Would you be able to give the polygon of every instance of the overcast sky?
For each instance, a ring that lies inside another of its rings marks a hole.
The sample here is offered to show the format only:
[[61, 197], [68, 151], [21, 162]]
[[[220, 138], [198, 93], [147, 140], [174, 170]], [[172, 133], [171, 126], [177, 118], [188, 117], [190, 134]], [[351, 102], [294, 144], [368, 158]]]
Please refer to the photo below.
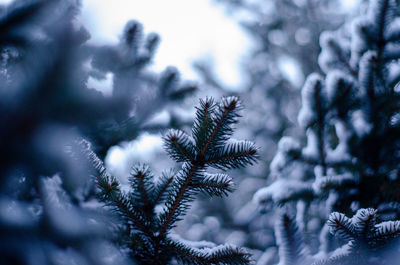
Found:
[[160, 34], [162, 40], [155, 58], [155, 66], [156, 70], [162, 70], [169, 65], [175, 65], [183, 72], [183, 76], [190, 79], [196, 77], [191, 67], [191, 61], [204, 56], [215, 57], [216, 70], [222, 80], [234, 86], [240, 83], [240, 75], [238, 65], [241, 56], [250, 49], [250, 40], [233, 20], [223, 14], [223, 9], [213, 6], [210, 0], [104, 0], [83, 0], [82, 20], [92, 35], [92, 41], [96, 43], [116, 42], [127, 20], [136, 19], [143, 23], [145, 32], [156, 32]]

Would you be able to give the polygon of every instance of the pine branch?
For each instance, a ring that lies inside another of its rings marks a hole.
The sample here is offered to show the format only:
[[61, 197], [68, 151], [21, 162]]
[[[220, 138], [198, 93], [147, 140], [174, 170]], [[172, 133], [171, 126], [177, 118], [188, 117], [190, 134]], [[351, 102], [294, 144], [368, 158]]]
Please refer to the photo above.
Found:
[[145, 214], [147, 219], [151, 219], [153, 209], [152, 204], [152, 199], [151, 197], [154, 192], [155, 187], [152, 181], [153, 177], [148, 166], [146, 165], [139, 165], [131, 169], [129, 180], [133, 192], [130, 193], [130, 199], [136, 206], [141, 208]]
[[200, 107], [196, 107], [197, 111], [196, 110], [196, 115], [192, 129], [192, 133], [195, 140], [196, 151], [200, 154], [206, 144], [207, 138], [208, 140], [212, 132], [213, 127], [212, 126], [213, 122], [211, 116], [214, 111], [216, 107], [213, 98], [207, 98], [204, 100], [200, 99]]
[[335, 265], [352, 264], [348, 262], [351, 262], [350, 258], [347, 254], [343, 254], [341, 255], [337, 255], [324, 260], [320, 260], [313, 263], [311, 264], [314, 265]]
[[233, 181], [228, 175], [224, 174], [205, 174], [201, 178], [193, 179], [190, 184], [190, 187], [197, 191], [197, 190], [206, 194], [210, 196], [226, 196], [228, 193], [233, 192]]
[[195, 148], [193, 144], [193, 140], [185, 132], [178, 130], [170, 129], [164, 137], [163, 136], [164, 142], [164, 147], [167, 152], [176, 162], [189, 162], [187, 161], [193, 162], [195, 155]]
[[303, 243], [304, 241], [295, 221], [285, 213], [280, 217], [280, 221], [276, 227], [276, 231], [277, 241], [279, 248], [280, 264], [285, 265], [291, 265], [306, 264], [310, 262], [308, 252]]
[[348, 241], [356, 238], [355, 230], [356, 230], [351, 220], [343, 214], [338, 212], [335, 212], [331, 213], [327, 222], [328, 225], [332, 234], [337, 235], [341, 238]]
[[388, 222], [383, 222], [375, 226], [375, 229], [371, 231], [376, 233], [373, 236], [373, 240], [377, 242], [376, 243], [377, 247], [381, 247], [387, 245], [392, 242], [395, 238], [396, 239], [400, 238], [400, 221], [386, 221]]
[[257, 161], [257, 155], [256, 157], [257, 150], [255, 146], [252, 142], [246, 141], [237, 141], [239, 142], [227, 143], [223, 149], [221, 148], [217, 150], [205, 158], [207, 164], [218, 169], [226, 170], [231, 169], [239, 168], [244, 166], [247, 164], [251, 165]]
[[233, 131], [232, 125], [238, 122], [239, 115], [238, 111], [242, 108], [239, 101], [237, 97], [226, 97], [221, 100], [221, 102], [216, 109], [213, 119], [213, 128], [211, 131], [211, 135], [208, 137], [204, 147], [203, 148], [200, 153], [203, 157], [206, 153], [211, 152], [211, 153], [220, 148], [223, 147], [226, 142], [230, 137], [232, 135]]
[[376, 215], [377, 210], [370, 208], [366, 209], [362, 209], [358, 210], [356, 214], [352, 217], [352, 223], [356, 224], [355, 226], [355, 230], [358, 235], [362, 235], [364, 239], [365, 238], [369, 238], [375, 233]]
[[149, 227], [150, 225], [150, 221], [147, 216], [143, 211], [143, 209], [132, 204], [125, 194], [121, 194], [118, 198], [114, 198], [112, 202], [107, 203], [111, 206], [114, 206], [113, 211], [117, 212], [125, 219], [127, 224], [134, 229], [141, 231], [151, 238], [152, 234]]
[[[193, 134], [196, 144], [195, 149], [198, 152], [193, 160], [184, 164], [173, 185], [173, 190], [167, 200], [165, 212], [161, 215], [160, 238], [164, 237], [167, 230], [171, 228], [176, 221], [178, 216], [183, 215], [188, 207], [187, 203], [193, 200], [194, 190], [190, 190], [192, 179], [197, 179], [202, 176], [202, 172], [208, 164], [205, 160], [206, 154], [217, 148], [223, 148], [227, 150], [224, 145], [233, 132], [232, 125], [236, 123], [239, 116], [237, 112], [240, 108], [240, 104], [238, 98], [234, 97], [222, 98], [220, 105], [216, 108], [213, 100], [208, 98], [204, 101], [200, 101], [200, 108], [198, 108], [195, 121], [193, 127]], [[182, 148], [184, 143], [189, 143], [187, 136], [181, 133], [172, 135], [171, 140], [171, 133], [165, 138], [168, 143], [166, 144], [167, 148], [171, 147], [171, 142], [175, 145], [170, 149], [174, 156], [181, 160], [182, 155], [176, 155], [179, 153], [175, 143], [182, 143]], [[251, 163], [256, 159], [249, 156], [255, 156], [256, 152], [250, 150], [246, 161], [242, 161], [241, 166]], [[226, 161], [219, 161], [220, 166]], [[183, 140], [177, 139], [179, 137], [183, 138]], [[232, 151], [232, 147], [228, 149]], [[220, 192], [215, 193], [220, 195]]]
[[178, 221], [180, 216], [185, 214], [188, 207], [187, 203], [191, 202], [193, 200], [194, 192], [188, 188], [192, 179], [196, 176], [200, 177], [199, 175], [202, 169], [198, 166], [185, 163], [182, 167], [182, 169], [175, 178], [172, 184], [171, 190], [169, 195], [166, 201], [166, 210], [161, 214], [160, 218], [161, 222], [160, 229], [159, 238], [163, 239], [167, 230], [171, 229], [176, 221]]
[[174, 176], [175, 175], [172, 171], [169, 173], [163, 172], [159, 180], [159, 183], [156, 184], [154, 190], [154, 198], [152, 201], [151, 206], [153, 209], [156, 205], [165, 201], [167, 196], [166, 193], [169, 188], [171, 183], [173, 182]]
[[167, 247], [177, 259], [179, 261], [183, 264], [204, 265], [214, 264], [227, 265], [231, 265], [249, 264], [250, 260], [250, 255], [244, 252], [240, 249], [232, 246], [224, 245], [212, 248], [194, 249], [180, 242], [174, 241], [168, 241]]
[[[180, 261], [192, 264], [248, 264], [248, 254], [236, 248], [228, 246], [223, 246], [207, 250], [197, 249], [169, 239], [168, 235], [171, 229], [176, 226], [176, 222], [182, 219], [197, 194], [202, 192], [210, 196], [221, 196], [233, 191], [233, 183], [231, 178], [224, 174], [207, 174], [206, 170], [208, 166], [224, 169], [243, 167], [256, 161], [257, 150], [253, 144], [247, 141], [226, 143], [227, 137], [224, 133], [230, 136], [233, 131], [231, 127], [236, 122], [239, 103], [237, 98], [232, 97], [228, 99], [223, 99], [219, 111], [211, 98], [201, 102], [192, 130], [194, 140], [182, 131], [170, 130], [164, 137], [164, 147], [172, 158], [177, 162], [183, 162], [182, 169], [176, 174], [163, 174], [156, 184], [147, 166], [138, 166], [133, 168], [129, 179], [131, 186], [131, 191], [127, 194], [120, 192], [118, 180], [109, 176], [101, 163], [97, 163], [103, 174], [99, 174], [98, 185], [104, 194], [103, 199], [121, 218], [126, 236], [121, 237], [122, 243], [130, 248], [133, 256], [144, 264], [167, 264], [174, 256]], [[219, 147], [219, 151], [212, 162], [204, 158], [209, 157], [210, 149]], [[163, 206], [161, 212], [155, 209], [158, 205]], [[113, 190], [115, 194], [106, 196]], [[223, 114], [220, 109], [224, 109]]]
[[[332, 213], [327, 223], [330, 227], [332, 233], [349, 242], [333, 252], [328, 259], [320, 261], [314, 264], [342, 264], [339, 262], [346, 262], [350, 264], [385, 264], [386, 256], [381, 254], [389, 253], [385, 251], [398, 247], [400, 235], [400, 221], [389, 221], [378, 224], [376, 224], [376, 210], [371, 208], [367, 209], [361, 209], [350, 219], [339, 213]], [[382, 263], [374, 263], [373, 260], [382, 260]], [[389, 260], [391, 257], [389, 254]]]

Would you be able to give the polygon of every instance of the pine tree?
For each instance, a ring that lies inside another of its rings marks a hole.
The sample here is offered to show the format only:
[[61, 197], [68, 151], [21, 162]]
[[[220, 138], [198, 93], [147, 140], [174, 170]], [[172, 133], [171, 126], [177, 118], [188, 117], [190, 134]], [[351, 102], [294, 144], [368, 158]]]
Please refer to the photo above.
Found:
[[253, 164], [257, 159], [257, 149], [252, 142], [232, 140], [233, 127], [238, 121], [241, 104], [237, 97], [225, 97], [218, 104], [211, 98], [200, 100], [192, 130], [192, 137], [180, 130], [171, 129], [164, 136], [165, 148], [171, 158], [183, 164], [180, 171], [166, 173], [156, 180], [147, 166], [138, 166], [133, 168], [130, 177], [130, 190], [126, 192], [122, 190], [119, 182], [107, 172], [101, 161], [89, 150], [87, 152], [94, 162], [98, 171], [97, 182], [99, 189], [99, 197], [118, 216], [119, 224], [117, 228], [121, 233], [115, 239], [121, 246], [129, 251], [130, 256], [142, 264], [168, 264], [173, 260], [181, 264], [246, 264], [250, 262], [248, 253], [239, 248], [229, 245], [216, 246], [212, 243], [204, 242], [188, 242], [180, 239], [171, 231], [186, 213], [197, 193], [203, 193], [210, 197], [226, 195], [233, 191], [233, 181], [228, 175], [221, 173], [208, 173], [206, 169], [211, 168], [222, 170], [239, 168]]
[[[256, 202], [277, 205], [282, 205], [296, 212], [296, 221], [299, 229], [307, 235], [304, 240], [311, 252], [316, 253], [315, 259], [328, 256], [328, 260], [316, 264], [393, 264], [395, 259], [385, 252], [376, 250], [381, 246], [386, 248], [399, 247], [391, 240], [398, 235], [397, 221], [388, 221], [398, 219], [399, 185], [398, 171], [399, 157], [397, 153], [399, 141], [398, 124], [399, 103], [398, 98], [398, 86], [399, 78], [398, 65], [399, 53], [397, 20], [399, 15], [399, 5], [397, 1], [385, 0], [370, 1], [367, 9], [358, 17], [335, 32], [324, 32], [320, 37], [321, 51], [318, 61], [324, 74], [311, 74], [307, 79], [302, 89], [302, 107], [298, 116], [298, 122], [305, 129], [307, 138], [305, 146], [293, 138], [285, 137], [281, 139], [277, 153], [270, 166], [271, 181], [269, 186], [258, 191], [254, 198]], [[345, 251], [335, 251], [335, 242], [327, 231], [328, 226], [345, 241]], [[381, 217], [384, 222], [376, 225], [375, 214]], [[329, 219], [327, 225], [323, 225], [330, 211], [335, 211]], [[314, 243], [320, 233], [320, 246]], [[371, 223], [365, 224], [367, 214], [371, 219]], [[351, 220], [344, 216], [352, 214], [357, 211]], [[281, 260], [289, 259], [284, 252]], [[293, 243], [287, 236], [284, 242]]]

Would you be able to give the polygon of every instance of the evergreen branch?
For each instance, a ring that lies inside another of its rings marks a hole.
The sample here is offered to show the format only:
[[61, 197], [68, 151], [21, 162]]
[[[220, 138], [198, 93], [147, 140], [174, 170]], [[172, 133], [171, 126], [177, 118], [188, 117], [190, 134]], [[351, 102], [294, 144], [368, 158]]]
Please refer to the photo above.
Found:
[[390, 14], [390, 7], [392, 6], [390, 2], [393, 2], [390, 0], [378, 0], [374, 2], [375, 5], [373, 9], [371, 9], [373, 12], [374, 16], [373, 18], [374, 26], [377, 32], [376, 31], [378, 38], [378, 42], [384, 42], [384, 34], [390, 21], [389, 12]]
[[375, 109], [374, 104], [375, 97], [374, 84], [375, 84], [374, 77], [374, 70], [375, 64], [377, 60], [377, 53], [370, 51], [363, 55], [360, 61], [359, 82], [361, 90], [367, 101], [365, 105], [364, 105], [367, 116], [370, 121], [372, 119], [371, 114], [372, 116]]
[[313, 185], [314, 189], [316, 189], [319, 191], [340, 190], [350, 188], [348, 187], [353, 187], [357, 185], [357, 180], [353, 175], [349, 174], [346, 174], [342, 175], [336, 175], [324, 177], [317, 178]]
[[180, 242], [168, 240], [167, 247], [182, 264], [199, 265], [207, 265], [211, 264], [226, 265], [241, 265], [250, 263], [250, 255], [244, 252], [240, 249], [229, 245], [224, 245], [212, 248], [197, 249], [187, 246]]
[[[215, 113], [215, 105], [211, 98], [201, 102], [193, 128], [194, 141], [182, 131], [170, 130], [164, 137], [164, 143], [169, 155], [178, 162], [184, 162], [181, 169], [175, 176], [163, 174], [158, 183], [154, 184], [148, 167], [134, 167], [130, 176], [131, 190], [128, 194], [123, 194], [119, 189], [118, 183], [115, 179], [116, 188], [116, 194], [104, 199], [123, 220], [122, 226], [133, 240], [122, 238], [124, 246], [128, 246], [132, 252], [132, 256], [148, 264], [167, 264], [174, 256], [188, 264], [247, 264], [249, 255], [236, 248], [225, 246], [214, 248], [200, 249], [193, 246], [186, 246], [167, 237], [170, 230], [184, 216], [195, 196], [199, 191], [211, 195], [221, 196], [233, 191], [233, 183], [231, 178], [224, 174], [206, 174], [205, 169], [209, 164], [218, 165], [223, 169], [234, 168], [255, 162], [256, 158], [256, 149], [252, 143], [243, 141], [229, 144], [225, 147], [221, 145], [226, 143], [223, 132], [231, 134], [232, 130], [231, 125], [236, 122], [237, 114], [233, 114], [237, 109], [239, 105], [235, 97], [224, 101], [218, 107], [226, 111], [221, 114]], [[215, 161], [206, 161], [204, 157], [210, 157], [207, 152], [219, 145], [221, 152], [217, 153], [220, 157], [214, 157]], [[108, 175], [105, 171], [105, 177], [97, 180], [106, 192], [110, 185]], [[162, 212], [158, 214], [155, 208], [161, 202], [165, 202]], [[143, 234], [148, 240], [134, 236], [138, 234]], [[202, 154], [197, 151], [202, 150], [199, 146], [207, 147]], [[222, 167], [226, 162], [231, 164]]]
[[154, 33], [149, 33], [146, 38], [145, 47], [147, 51], [150, 55], [151, 58], [153, 54], [154, 54], [160, 42], [160, 38], [158, 34]]
[[314, 265], [339, 265], [348, 264], [350, 263], [345, 263], [349, 261], [349, 255], [343, 254], [341, 255], [334, 256], [324, 260], [320, 260], [313, 263], [311, 264]]
[[125, 195], [121, 193], [118, 197], [113, 199], [108, 205], [115, 206], [113, 210], [121, 214], [121, 216], [125, 217], [127, 221], [128, 225], [132, 225], [135, 228], [144, 233], [152, 239], [152, 234], [149, 228], [150, 223], [147, 217], [142, 213], [141, 209], [133, 205], [129, 199]]
[[132, 251], [132, 255], [135, 259], [136, 260], [140, 259], [143, 260], [149, 259], [149, 257], [153, 257], [154, 255], [154, 251], [155, 251], [153, 243], [149, 238], [147, 235], [139, 233], [135, 233], [131, 235], [129, 232], [129, 237], [126, 243], [126, 244], [130, 249]]
[[202, 253], [180, 242], [169, 240], [168, 240], [165, 246], [168, 250], [169, 251], [171, 256], [173, 256], [182, 264], [204, 265], [210, 264], [205, 254]]
[[387, 221], [379, 224], [375, 226], [375, 233], [373, 236], [373, 240], [378, 246], [387, 245], [391, 240], [400, 238], [400, 221]]
[[225, 170], [238, 168], [243, 167], [247, 165], [252, 165], [257, 159], [257, 149], [253, 143], [248, 141], [239, 141], [235, 142], [226, 144], [224, 148], [221, 148], [211, 154], [205, 159], [207, 164], [215, 168]]
[[254, 201], [260, 204], [263, 203], [267, 203], [271, 201], [277, 205], [281, 206], [289, 202], [292, 202], [300, 199], [306, 201], [311, 201], [317, 197], [313, 189], [312, 184], [295, 180], [290, 180], [282, 179], [273, 183], [269, 186], [261, 189], [256, 192], [253, 197]]
[[357, 259], [353, 253], [357, 251], [356, 245], [357, 247], [357, 245], [354, 240], [350, 240], [348, 243], [339, 248], [335, 250], [329, 258], [317, 261], [312, 264], [313, 265], [335, 265], [350, 264], [354, 264], [352, 263], [358, 264], [355, 259]]
[[184, 98], [184, 97], [194, 93], [197, 89], [197, 88], [193, 83], [189, 83], [180, 87], [176, 90], [170, 93], [169, 98], [172, 100], [180, 100]]
[[196, 117], [192, 129], [193, 138], [195, 139], [195, 144], [197, 152], [200, 153], [203, 148], [206, 144], [207, 140], [211, 134], [213, 127], [212, 115], [216, 107], [213, 98], [207, 98], [204, 100], [200, 99], [200, 107], [196, 107], [197, 111], [196, 112]]
[[207, 194], [210, 196], [220, 196], [225, 195], [225, 196], [229, 193], [233, 191], [233, 182], [231, 178], [227, 175], [225, 174], [206, 174], [200, 178], [193, 179], [191, 183], [190, 184], [190, 188], [194, 189]]
[[250, 264], [251, 260], [250, 259], [250, 254], [243, 251], [239, 248], [233, 246], [227, 245], [222, 245], [208, 250], [204, 250], [208, 252], [209, 265], [210, 264], [220, 264], [233, 265]]
[[303, 243], [303, 239], [301, 234], [295, 221], [285, 213], [280, 217], [280, 221], [276, 227], [277, 244], [279, 245], [280, 264], [285, 265], [296, 265], [299, 260], [301, 264], [306, 264], [309, 259], [308, 253]]
[[[349, 56], [339, 43], [338, 40], [337, 34], [332, 34], [332, 32], [323, 32], [320, 37], [321, 47], [321, 54], [318, 61], [322, 61], [322, 55], [322, 54], [326, 53], [330, 53], [334, 54], [337, 60], [340, 64], [340, 66], [344, 66], [348, 73], [357, 78], [358, 72], [354, 70], [351, 66], [349, 62]], [[334, 65], [330, 65], [328, 66], [335, 67]], [[322, 65], [324, 63], [320, 62], [321, 66]], [[324, 70], [325, 71], [324, 67], [322, 67]], [[342, 68], [344, 67], [340, 67], [340, 69]]]
[[358, 210], [356, 214], [352, 217], [352, 223], [355, 224], [355, 229], [356, 233], [364, 238], [368, 238], [372, 236], [375, 233], [376, 215], [377, 210], [370, 208], [366, 209], [362, 209]]
[[175, 67], [169, 66], [163, 72], [159, 81], [161, 94], [164, 97], [170, 97], [171, 94], [175, 91], [176, 91], [180, 80], [180, 75], [178, 71]]
[[[193, 132], [196, 145], [195, 150], [201, 150], [191, 162], [186, 162], [174, 182], [172, 190], [166, 204], [166, 209], [160, 217], [161, 222], [159, 238], [163, 239], [167, 230], [173, 226], [179, 216], [184, 215], [187, 208], [187, 203], [193, 199], [194, 191], [189, 189], [193, 179], [195, 180], [202, 176], [201, 171], [203, 170], [206, 163], [204, 159], [206, 153], [211, 148], [223, 147], [226, 141], [233, 131], [231, 125], [237, 122], [239, 116], [237, 112], [240, 107], [240, 104], [237, 97], [222, 98], [217, 111], [214, 111], [215, 105], [212, 99], [207, 99], [204, 101], [200, 101], [200, 108], [197, 109]], [[226, 184], [208, 182], [196, 188], [202, 188], [209, 193], [213, 187], [215, 194], [222, 194], [220, 188]], [[183, 134], [170, 133], [166, 139], [171, 142], [178, 142], [177, 138], [181, 138]], [[179, 159], [181, 159], [183, 152], [178, 152], [179, 149], [174, 148], [175, 151], [170, 152]], [[190, 140], [184, 140], [184, 144], [178, 146], [182, 146]], [[251, 161], [250, 154], [247, 159]], [[211, 181], [209, 178], [207, 181]]]
[[154, 185], [152, 181], [153, 176], [152, 176], [148, 166], [146, 165], [139, 166], [133, 167], [130, 174], [131, 175], [129, 179], [133, 192], [130, 193], [130, 197], [133, 202], [138, 206], [142, 207], [149, 220], [153, 208], [151, 206], [151, 200], [150, 196], [154, 191]]
[[131, 20], [126, 23], [123, 34], [123, 43], [130, 48], [130, 52], [136, 57], [138, 50], [139, 46], [143, 39], [143, 28], [142, 24], [135, 20]]
[[316, 131], [318, 143], [318, 147], [320, 162], [323, 169], [324, 174], [326, 174], [327, 165], [326, 164], [325, 141], [324, 135], [325, 125], [325, 120], [326, 110], [324, 109], [323, 102], [324, 102], [322, 93], [323, 89], [323, 85], [322, 82], [316, 82], [314, 89], [314, 94], [315, 108], [317, 116], [317, 126]]
[[173, 159], [177, 162], [182, 162], [193, 161], [195, 154], [195, 148], [192, 141], [191, 137], [184, 132], [179, 130], [170, 129], [167, 133], [163, 138], [164, 142], [164, 148]]
[[204, 146], [201, 150], [200, 155], [203, 156], [209, 151], [214, 151], [214, 150], [222, 147], [233, 133], [233, 129], [231, 126], [237, 122], [237, 119], [241, 116], [237, 113], [241, 108], [240, 102], [238, 98], [233, 96], [229, 97], [226, 97], [222, 99], [215, 112], [214, 117], [212, 121], [213, 125], [213, 128], [210, 135], [207, 140]]
[[120, 187], [119, 183], [118, 182], [115, 178], [115, 177], [104, 174], [104, 170], [103, 173], [96, 175], [97, 179], [97, 186], [99, 187], [100, 191], [97, 195], [101, 201], [107, 202], [109, 200], [113, 200], [119, 197], [121, 192], [119, 187]]
[[332, 212], [334, 213], [331, 213], [327, 222], [327, 223], [330, 228], [330, 232], [334, 235], [338, 235], [342, 238], [349, 241], [350, 240], [357, 238], [357, 236], [355, 233], [355, 228], [352, 222], [353, 221], [344, 215], [344, 214], [336, 212]]
[[200, 166], [185, 163], [172, 184], [171, 192], [166, 201], [166, 209], [160, 217], [161, 223], [159, 237], [161, 239], [163, 239], [168, 229], [172, 228], [174, 223], [178, 220], [179, 216], [183, 215], [188, 207], [187, 203], [193, 200], [193, 191], [188, 190], [191, 180], [197, 175], [201, 169]]
[[164, 172], [161, 177], [160, 176], [159, 182], [156, 186], [155, 184], [154, 194], [155, 194], [151, 204], [151, 208], [153, 208], [158, 204], [165, 200], [166, 199], [166, 195], [165, 193], [168, 189], [173, 180], [173, 175], [169, 176]]

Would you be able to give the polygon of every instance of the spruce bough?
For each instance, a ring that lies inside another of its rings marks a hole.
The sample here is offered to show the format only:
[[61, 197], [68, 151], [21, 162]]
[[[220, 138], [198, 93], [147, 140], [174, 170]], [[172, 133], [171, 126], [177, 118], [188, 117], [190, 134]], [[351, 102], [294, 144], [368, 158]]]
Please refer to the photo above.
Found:
[[130, 178], [131, 190], [123, 193], [117, 180], [108, 174], [101, 162], [96, 163], [99, 173], [97, 179], [100, 199], [116, 212], [120, 220], [118, 242], [122, 247], [128, 249], [131, 256], [141, 264], [167, 264], [174, 260], [182, 264], [249, 264], [250, 255], [241, 249], [230, 245], [216, 246], [212, 243], [198, 244], [191, 244], [186, 241], [177, 239], [170, 231], [184, 216], [198, 193], [203, 193], [209, 196], [219, 196], [226, 195], [233, 191], [233, 183], [231, 178], [223, 173], [212, 174], [207, 172], [208, 167], [224, 170], [239, 168], [253, 164], [257, 159], [257, 149], [253, 143], [246, 141], [239, 141], [231, 139], [233, 132], [233, 125], [237, 123], [240, 116], [241, 104], [237, 97], [225, 97], [218, 104], [211, 98], [200, 100], [192, 130], [192, 137], [180, 130], [169, 130], [163, 138], [166, 151], [177, 162], [183, 162], [180, 172], [174, 173], [166, 173], [155, 181], [148, 167], [144, 166], [138, 166], [132, 170]]

